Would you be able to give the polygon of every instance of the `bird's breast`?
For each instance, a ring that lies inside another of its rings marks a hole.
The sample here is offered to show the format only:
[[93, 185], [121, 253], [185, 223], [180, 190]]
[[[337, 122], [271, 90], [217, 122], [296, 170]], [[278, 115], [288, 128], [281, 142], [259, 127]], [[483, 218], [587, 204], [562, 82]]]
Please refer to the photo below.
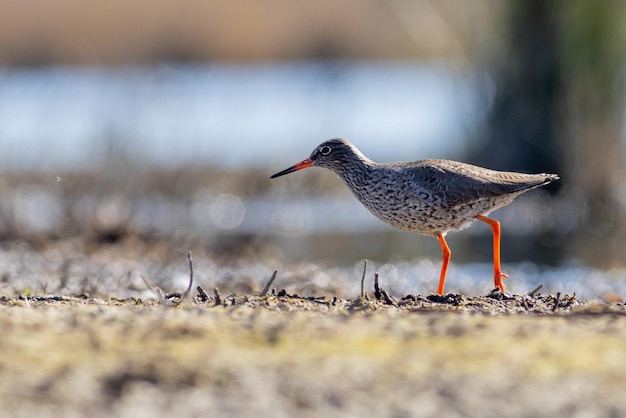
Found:
[[391, 172], [357, 178], [343, 179], [356, 197], [370, 212], [383, 221], [400, 229], [429, 235], [433, 235], [463, 228], [474, 220], [473, 211], [462, 211], [448, 207], [442, 192], [422, 187], [410, 175], [403, 175]]

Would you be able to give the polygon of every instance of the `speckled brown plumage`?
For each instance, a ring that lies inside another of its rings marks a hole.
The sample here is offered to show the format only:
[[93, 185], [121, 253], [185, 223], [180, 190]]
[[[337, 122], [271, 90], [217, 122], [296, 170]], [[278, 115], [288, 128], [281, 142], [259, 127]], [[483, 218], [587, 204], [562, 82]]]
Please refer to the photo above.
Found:
[[438, 293], [442, 294], [450, 255], [444, 236], [447, 232], [463, 229], [476, 219], [489, 223], [494, 233], [494, 284], [503, 291], [502, 277], [507, 277], [500, 271], [499, 250], [500, 230], [498, 222], [485, 216], [492, 211], [508, 204], [520, 194], [558, 179], [555, 174], [527, 174], [497, 171], [450, 160], [421, 160], [409, 162], [376, 163], [366, 157], [348, 141], [336, 138], [323, 142], [311, 153], [310, 157], [295, 165], [272, 176], [273, 178], [312, 166], [327, 168], [336, 173], [346, 184], [359, 201], [377, 217], [395, 227], [405, 230], [438, 237], [442, 247], [444, 260]]

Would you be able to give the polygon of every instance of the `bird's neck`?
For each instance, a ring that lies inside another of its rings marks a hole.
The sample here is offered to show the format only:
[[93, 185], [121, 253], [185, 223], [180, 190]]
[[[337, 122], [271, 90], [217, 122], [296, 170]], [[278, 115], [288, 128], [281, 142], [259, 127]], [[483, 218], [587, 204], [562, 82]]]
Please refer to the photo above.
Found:
[[367, 182], [371, 177], [372, 171], [375, 171], [377, 164], [368, 158], [361, 155], [360, 157], [342, 165], [334, 171], [339, 175], [348, 186], [352, 188], [361, 186]]

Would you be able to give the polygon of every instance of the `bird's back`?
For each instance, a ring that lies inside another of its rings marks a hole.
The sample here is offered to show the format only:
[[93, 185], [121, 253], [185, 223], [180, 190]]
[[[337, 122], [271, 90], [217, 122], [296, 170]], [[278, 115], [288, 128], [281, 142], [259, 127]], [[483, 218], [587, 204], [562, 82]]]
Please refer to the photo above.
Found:
[[514, 197], [524, 192], [551, 182], [559, 178], [555, 174], [530, 174], [492, 170], [469, 164], [448, 160], [421, 160], [416, 162], [380, 164], [383, 166], [388, 166], [407, 173], [413, 179], [413, 183], [439, 196], [450, 206], [470, 203], [476, 200], [507, 198], [512, 195]]

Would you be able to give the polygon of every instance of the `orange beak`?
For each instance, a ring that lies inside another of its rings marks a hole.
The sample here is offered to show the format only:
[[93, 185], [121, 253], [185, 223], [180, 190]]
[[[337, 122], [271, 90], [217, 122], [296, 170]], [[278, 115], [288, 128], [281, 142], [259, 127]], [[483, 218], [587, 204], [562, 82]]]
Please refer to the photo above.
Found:
[[306, 159], [286, 169], [275, 174], [270, 177], [272, 179], [281, 176], [313, 166], [313, 161], [309, 158]]

